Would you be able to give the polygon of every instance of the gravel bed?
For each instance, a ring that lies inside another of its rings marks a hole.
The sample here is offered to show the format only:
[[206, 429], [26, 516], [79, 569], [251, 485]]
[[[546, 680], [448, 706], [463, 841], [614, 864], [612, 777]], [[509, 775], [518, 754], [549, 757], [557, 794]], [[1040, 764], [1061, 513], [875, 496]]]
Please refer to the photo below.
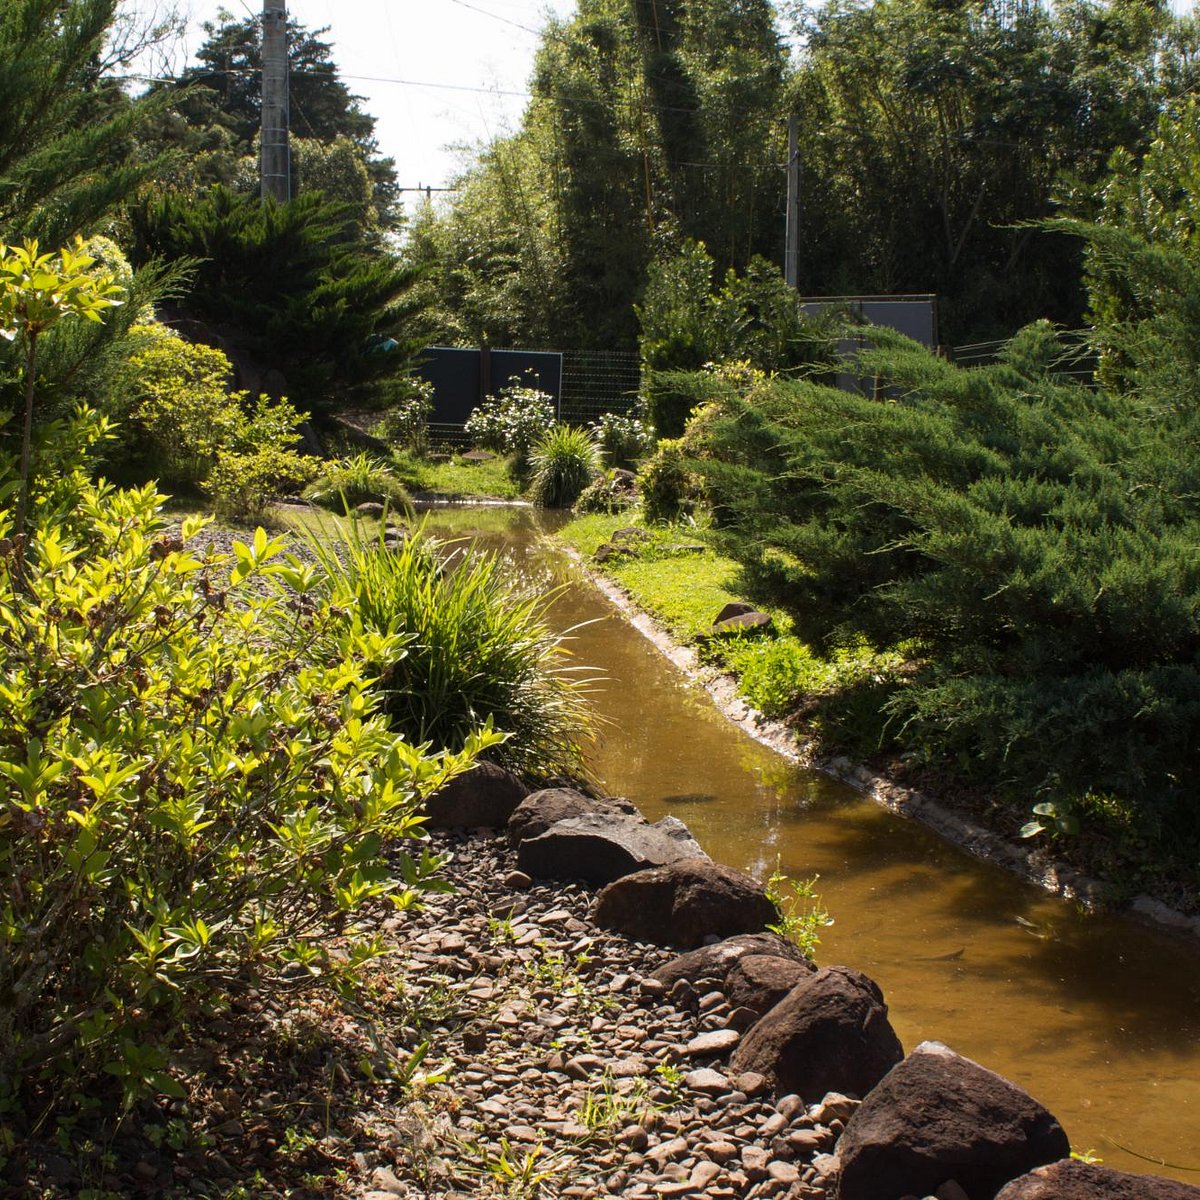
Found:
[[741, 1035], [727, 1024], [731, 1009], [716, 984], [680, 982], [670, 990], [648, 976], [674, 954], [599, 930], [588, 919], [593, 890], [582, 884], [536, 885], [514, 868], [514, 856], [501, 836], [435, 834], [433, 847], [452, 856], [443, 873], [457, 890], [432, 897], [424, 911], [384, 922], [400, 941], [391, 970], [402, 971], [413, 1010], [436, 1018], [425, 1028], [408, 1027], [397, 1034], [410, 1048], [427, 1039], [431, 1048], [421, 1068], [446, 1059], [447, 1079], [420, 1089], [376, 1155], [358, 1158], [368, 1177], [355, 1194], [363, 1200], [494, 1195], [588, 1197], [822, 1198], [827, 1195], [821, 1168], [855, 1102], [840, 1098], [771, 1097], [761, 1075], [730, 1076], [724, 1065]]

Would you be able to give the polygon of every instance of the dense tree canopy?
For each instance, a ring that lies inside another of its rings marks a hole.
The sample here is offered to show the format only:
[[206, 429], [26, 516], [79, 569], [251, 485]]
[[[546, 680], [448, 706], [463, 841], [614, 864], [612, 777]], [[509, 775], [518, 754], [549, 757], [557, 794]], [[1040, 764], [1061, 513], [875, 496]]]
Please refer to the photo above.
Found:
[[11, 0], [0, 6], [0, 139], [0, 237], [37, 236], [54, 245], [81, 231], [93, 232], [98, 222], [154, 172], [154, 161], [133, 165], [127, 158], [130, 136], [146, 116], [147, 104], [131, 102], [105, 71], [104, 49], [119, 0]]
[[573, 18], [549, 23], [534, 67], [531, 101], [520, 133], [492, 144], [464, 179], [460, 201], [441, 221], [444, 234], [428, 228], [417, 244], [421, 253], [438, 257], [446, 276], [441, 297], [449, 330], [498, 341], [549, 335], [558, 344], [588, 347], [633, 346], [637, 332], [633, 309], [655, 251], [675, 248], [688, 237], [705, 242], [722, 267], [744, 267], [756, 253], [777, 258], [781, 232], [779, 108], [786, 64], [769, 0], [709, 0], [688, 4], [673, 0], [582, 0]]
[[[637, 332], [633, 311], [654, 258], [674, 256], [688, 238], [704, 245], [719, 269], [743, 270], [756, 254], [781, 263], [784, 237], [786, 124], [795, 115], [800, 127], [801, 226], [800, 289], [810, 295], [933, 292], [941, 298], [942, 341], [952, 344], [1005, 336], [1035, 317], [1078, 327], [1085, 309], [1078, 244], [1038, 224], [1062, 212], [1091, 216], [1113, 152], [1140, 159], [1161, 106], [1196, 82], [1199, 38], [1193, 19], [1173, 17], [1161, 0], [1075, 0], [1055, 6], [972, 0], [835, 0], [819, 6], [791, 5], [785, 20], [767, 0], [580, 0], [574, 16], [547, 25], [531, 82], [532, 97], [519, 132], [488, 145], [462, 180], [458, 201], [439, 215], [425, 214], [413, 252], [442, 268], [437, 290], [445, 337], [614, 347], [632, 344]], [[795, 54], [788, 63], [777, 31], [784, 22], [794, 31]]]
[[[243, 159], [256, 158], [261, 108], [261, 21], [254, 17], [236, 21], [227, 16], [219, 23], [205, 23], [206, 39], [196, 53], [196, 64], [187, 68], [171, 87], [173, 112], [161, 128], [160, 137], [184, 151], [181, 167], [185, 177], [194, 182], [256, 187], [257, 173], [240, 170]], [[355, 176], [364, 171], [369, 179], [371, 216], [383, 226], [393, 225], [398, 217], [394, 161], [380, 155], [374, 133], [375, 123], [338, 74], [324, 30], [311, 31], [298, 22], [288, 20], [289, 98], [291, 133], [302, 149], [293, 156], [293, 194], [318, 182], [328, 190], [329, 172], [303, 172], [305, 160], [312, 167], [313, 146], [340, 146], [342, 159], [352, 146], [359, 161], [350, 167]]]
[[1082, 307], [1076, 246], [1030, 225], [1054, 213], [1059, 200], [1086, 204], [1113, 150], [1141, 151], [1161, 96], [1156, 77], [1161, 35], [1170, 22], [1161, 7], [1116, 0], [1104, 6], [1087, 0], [1055, 7], [935, 3], [931, 0], [880, 0], [872, 5], [836, 0], [802, 17], [807, 48], [792, 83], [792, 109], [801, 118], [803, 199], [801, 288], [814, 292], [937, 292], [943, 299], [944, 339], [952, 343], [1002, 335], [1039, 316], [1078, 325]]

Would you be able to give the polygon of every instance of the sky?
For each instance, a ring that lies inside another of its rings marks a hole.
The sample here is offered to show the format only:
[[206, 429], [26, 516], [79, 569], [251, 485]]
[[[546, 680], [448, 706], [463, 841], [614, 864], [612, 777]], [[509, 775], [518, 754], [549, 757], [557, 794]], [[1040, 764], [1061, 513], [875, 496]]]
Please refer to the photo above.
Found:
[[[463, 158], [453, 145], [476, 145], [519, 127], [540, 30], [550, 14], [565, 16], [573, 12], [576, 0], [287, 0], [288, 16], [311, 30], [326, 27], [338, 72], [353, 92], [363, 98], [362, 108], [377, 120], [376, 134], [381, 154], [394, 158], [401, 187], [441, 187], [450, 182]], [[215, 19], [223, 6], [236, 17], [262, 14], [261, 0], [189, 0], [182, 7], [190, 14], [189, 43], [192, 50], [202, 42], [201, 23]], [[184, 66], [181, 52], [175, 69]]]

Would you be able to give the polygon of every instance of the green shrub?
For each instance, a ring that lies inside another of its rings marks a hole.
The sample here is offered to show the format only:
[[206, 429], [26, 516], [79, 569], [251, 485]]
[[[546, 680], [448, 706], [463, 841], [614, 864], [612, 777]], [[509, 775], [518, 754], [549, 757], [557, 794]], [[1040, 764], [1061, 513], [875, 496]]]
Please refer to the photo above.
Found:
[[304, 490], [304, 497], [325, 507], [339, 511], [348, 511], [365, 502], [384, 503], [395, 512], [406, 514], [412, 513], [412, 501], [403, 485], [387, 467], [368, 453], [364, 452], [353, 456], [337, 460], [326, 465], [317, 479]]
[[451, 550], [418, 533], [395, 552], [364, 536], [355, 528], [345, 544], [334, 547], [317, 543], [314, 548], [333, 581], [333, 602], [354, 610], [366, 629], [395, 632], [407, 639], [403, 659], [379, 665], [383, 706], [398, 731], [415, 741], [453, 748], [463, 745], [488, 722], [507, 739], [489, 755], [517, 770], [545, 777], [581, 771], [581, 745], [591, 726], [579, 676], [571, 671], [563, 644], [544, 619], [551, 598], [515, 589], [501, 560], [473, 550]]
[[472, 412], [465, 425], [465, 430], [475, 446], [506, 455], [514, 455], [523, 462], [537, 442], [556, 425], [556, 418], [552, 397], [534, 388], [522, 386], [515, 378], [496, 395], [489, 396]]
[[739, 677], [739, 691], [757, 708], [769, 717], [785, 717], [803, 706], [809, 728], [820, 733], [827, 747], [867, 756], [879, 750], [889, 735], [887, 701], [897, 689], [897, 673], [904, 661], [899, 652], [878, 653], [861, 639], [833, 650], [827, 657], [815, 655], [811, 648], [793, 636], [785, 637], [736, 641], [721, 648], [721, 658]]
[[598, 470], [599, 450], [590, 430], [562, 425], [555, 427], [536, 443], [528, 458], [532, 471], [528, 495], [537, 506], [568, 508], [574, 504]]
[[778, 267], [755, 255], [741, 277], [731, 267], [717, 285], [715, 262], [703, 244], [688, 240], [673, 256], [656, 259], [650, 266], [643, 298], [636, 310], [641, 328], [640, 346], [643, 363], [642, 388], [651, 422], [658, 437], [679, 438], [697, 401], [687, 375], [713, 363], [741, 362], [762, 372], [827, 369], [835, 362], [830, 313], [812, 320], [804, 314], [796, 291], [786, 284]]
[[433, 408], [433, 385], [426, 380], [405, 379], [404, 393], [383, 412], [374, 431], [375, 436], [388, 442], [399, 450], [417, 453], [422, 453], [428, 449], [428, 418]]
[[814, 656], [810, 648], [796, 638], [785, 637], [776, 639], [740, 641], [725, 647], [723, 658], [739, 677], [739, 690], [755, 707], [768, 716], [779, 717], [791, 713], [799, 699], [824, 689], [828, 683], [828, 672], [824, 664]]
[[193, 486], [203, 482], [208, 476], [220, 448], [229, 444], [240, 422], [239, 401], [228, 392], [233, 370], [224, 352], [210, 346], [188, 342], [163, 325], [144, 325], [135, 330], [140, 347], [130, 361], [136, 372], [137, 399], [129, 416], [139, 440], [143, 468], [154, 472], [165, 485]]
[[577, 513], [600, 513], [615, 514], [636, 506], [639, 502], [635, 483], [628, 475], [623, 476], [613, 469], [603, 469], [581, 493], [573, 508]]
[[[416, 292], [422, 269], [405, 264], [380, 240], [371, 238], [359, 226], [354, 204], [329, 199], [320, 192], [306, 192], [285, 203], [266, 202], [216, 186], [203, 193], [164, 191], [146, 197], [130, 211], [135, 262], [193, 260], [195, 277], [180, 303], [188, 314], [215, 327], [262, 366], [284, 371], [292, 393], [311, 411], [354, 402], [375, 404], [423, 344], [414, 323], [424, 304]], [[384, 340], [395, 348], [381, 351]]]
[[261, 518], [272, 501], [283, 495], [293, 495], [299, 492], [317, 471], [316, 461], [291, 451], [272, 448], [263, 448], [249, 453], [221, 452], [203, 487], [212, 503], [215, 514], [222, 520], [238, 523], [252, 522]]
[[296, 428], [306, 417], [284, 399], [272, 400], [263, 394], [251, 403], [246, 392], [228, 392], [232, 369], [226, 354], [215, 348], [188, 342], [161, 325], [151, 324], [134, 328], [136, 351], [132, 358], [138, 396], [129, 418], [134, 431], [132, 456], [140, 476], [153, 475], [167, 485], [189, 487], [198, 485], [209, 495], [221, 519], [246, 521], [259, 519], [271, 498], [299, 490], [316, 473], [316, 464], [295, 452]]
[[653, 456], [642, 464], [637, 480], [645, 517], [649, 521], [674, 521], [683, 515], [693, 513], [703, 496], [701, 477], [689, 463], [681, 439], [661, 439]]
[[653, 432], [638, 415], [607, 412], [593, 425], [604, 463], [610, 467], [630, 468], [652, 451], [654, 444]]
[[[865, 680], [843, 694], [883, 710], [911, 758], [1007, 790], [1052, 801], [1115, 793], [1153, 825], [1200, 845], [1200, 812], [1180, 784], [1198, 766], [1189, 724], [1198, 712], [1194, 665], [1200, 650], [1200, 569], [1193, 549], [1200, 534], [1199, 472], [1191, 452], [1195, 409], [1162, 406], [1161, 393], [1121, 394], [1085, 386], [1061, 371], [1062, 349], [1049, 327], [1025, 329], [992, 365], [960, 370], [886, 330], [872, 333], [876, 348], [860, 355], [859, 368], [888, 384], [877, 396], [862, 396], [802, 381], [767, 380], [702, 412], [685, 440], [698, 451], [678, 466], [699, 473], [718, 522], [717, 545], [743, 563], [749, 584], [787, 606], [803, 639], [820, 649], [850, 630], [881, 646], [909, 645], [914, 668], [901, 679]], [[1173, 313], [1161, 299], [1151, 337], [1131, 364], [1145, 376], [1166, 370], [1185, 396], [1185, 315], [1193, 301], [1179, 300]], [[1200, 296], [1200, 277], [1181, 274], [1171, 296]], [[1165, 258], [1157, 248], [1136, 261], [1148, 273]]]
[[7, 787], [0, 827], [0, 1103], [63, 1097], [105, 1075], [118, 1079], [129, 1097], [144, 1088], [181, 1095], [172, 1075], [172, 1048], [239, 988], [254, 987], [266, 996], [321, 984], [350, 985], [357, 966], [380, 950], [376, 937], [354, 923], [363, 903], [386, 897], [402, 908], [414, 902], [431, 863], [410, 861], [406, 875], [383, 858], [383, 849], [416, 834], [418, 803], [490, 742], [462, 739], [463, 755], [429, 754], [389, 729], [368, 686], [368, 674], [404, 658], [404, 634], [361, 623], [348, 605], [332, 605], [313, 590], [315, 571], [284, 560], [262, 531], [231, 555], [196, 551], [191, 540], [203, 522], [190, 518], [177, 533], [157, 514], [163, 498], [150, 487], [123, 493], [81, 481], [65, 519], [42, 509], [17, 578], [13, 542], [0, 540], [0, 684], [6, 713], [0, 765]]

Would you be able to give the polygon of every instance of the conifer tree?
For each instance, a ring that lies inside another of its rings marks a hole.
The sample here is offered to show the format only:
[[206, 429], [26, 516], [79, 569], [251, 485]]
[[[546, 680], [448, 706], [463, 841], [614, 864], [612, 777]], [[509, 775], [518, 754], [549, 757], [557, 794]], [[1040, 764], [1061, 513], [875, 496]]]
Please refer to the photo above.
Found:
[[148, 101], [133, 101], [102, 70], [104, 45], [120, 0], [9, 0], [0, 7], [0, 166], [0, 230], [8, 240], [32, 235], [55, 248], [77, 233], [94, 231], [98, 223], [155, 171], [154, 161], [137, 162], [129, 153], [131, 136], [148, 114]]

